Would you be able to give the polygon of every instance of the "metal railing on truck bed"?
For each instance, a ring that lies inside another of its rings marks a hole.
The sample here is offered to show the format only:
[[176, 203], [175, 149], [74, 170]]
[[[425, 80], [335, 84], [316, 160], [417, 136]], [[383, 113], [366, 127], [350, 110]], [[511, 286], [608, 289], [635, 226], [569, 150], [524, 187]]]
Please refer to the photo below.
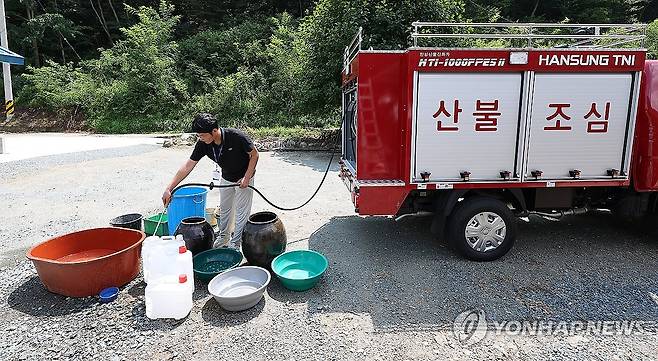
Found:
[[[449, 41], [439, 46], [458, 48], [463, 47], [474, 47], [473, 41], [481, 40], [485, 43], [475, 44], [475, 47], [494, 47], [526, 48], [531, 49], [542, 48], [599, 49], [609, 48], [645, 48], [647, 24], [574, 24], [552, 23], [451, 23], [429, 22], [413, 22], [411, 37], [413, 41], [413, 47], [419, 47], [419, 41], [435, 39]], [[363, 39], [363, 28], [360, 27], [350, 43], [345, 47], [343, 55], [343, 70], [346, 74], [350, 74], [350, 64], [361, 50]], [[495, 43], [496, 40], [504, 40], [508, 44]]]
[[644, 47], [647, 25], [643, 24], [574, 24], [552, 23], [451, 23], [429, 22], [412, 22], [413, 31], [411, 35], [414, 47], [419, 47], [419, 39], [470, 39], [507, 40], [511, 42], [518, 40], [519, 44], [509, 45], [514, 47], [539, 48], [553, 47], [558, 48], [585, 48], [589, 49], [604, 48], [626, 47], [630, 45], [640, 48]]

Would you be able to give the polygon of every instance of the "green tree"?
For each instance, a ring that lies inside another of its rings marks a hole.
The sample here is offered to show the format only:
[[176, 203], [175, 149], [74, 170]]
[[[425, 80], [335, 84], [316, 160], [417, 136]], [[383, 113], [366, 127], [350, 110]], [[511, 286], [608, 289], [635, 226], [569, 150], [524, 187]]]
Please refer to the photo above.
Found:
[[289, 14], [285, 13], [273, 20], [274, 26], [273, 33], [267, 46], [268, 67], [265, 71], [269, 79], [268, 96], [265, 100], [265, 109], [278, 109], [277, 123], [282, 124], [294, 123], [293, 119], [299, 119], [305, 113], [299, 106], [299, 100], [304, 98], [302, 83], [306, 80], [303, 75], [300, 60], [302, 56], [299, 52], [300, 42], [297, 31], [297, 22]]
[[185, 84], [175, 66], [178, 53], [177, 45], [173, 38], [173, 32], [179, 18], [173, 15], [173, 8], [163, 1], [158, 10], [147, 7], [134, 8], [126, 7], [127, 11], [140, 19], [137, 24], [121, 30], [125, 38], [116, 42], [113, 48], [100, 51], [100, 58], [85, 61], [78, 67], [71, 64], [59, 65], [50, 61], [46, 67], [37, 68], [29, 67], [23, 79], [26, 84], [19, 97], [30, 104], [52, 108], [82, 107], [93, 128], [99, 131], [120, 133], [165, 130], [177, 127], [185, 105], [189, 98]]
[[263, 109], [264, 99], [268, 93], [265, 79], [261, 73], [255, 70], [248, 70], [241, 68], [236, 73], [214, 79], [211, 89], [206, 93], [195, 96], [186, 113], [188, 118], [199, 112], [208, 112], [216, 114], [221, 126], [256, 127], [271, 126], [276, 124], [273, 117], [276, 113], [275, 109]]
[[658, 19], [658, 0], [641, 0], [636, 3], [637, 7], [637, 12], [639, 17], [641, 21], [648, 22], [653, 20]]
[[410, 45], [410, 24], [417, 20], [447, 22], [463, 20], [464, 5], [462, 1], [442, 0], [393, 1], [381, 0], [374, 1], [360, 0], [319, 0], [312, 14], [306, 17], [299, 26], [299, 41], [295, 43], [301, 69], [299, 73], [301, 92], [305, 96], [298, 100], [304, 112], [311, 114], [325, 113], [338, 106], [340, 101], [339, 86], [343, 51], [356, 32], [359, 26], [363, 26], [365, 34], [365, 46], [380, 49], [400, 49]]
[[[36, 16], [27, 21], [24, 27], [24, 37], [21, 39], [25, 46], [32, 46], [35, 51], [33, 61], [36, 66], [40, 66], [41, 60], [39, 54], [39, 48], [46, 51], [47, 54], [57, 54], [53, 48], [58, 48], [60, 57], [56, 57], [63, 63], [67, 63], [66, 49], [64, 43], [65, 39], [73, 38], [81, 34], [80, 30], [75, 27], [74, 23], [60, 14], [47, 13]], [[58, 44], [54, 47], [48, 46], [44, 44], [48, 38], [54, 38], [58, 40], [50, 44]]]
[[127, 7], [128, 12], [137, 15], [139, 23], [121, 30], [124, 36], [113, 48], [102, 51], [99, 59], [85, 62], [84, 68], [91, 76], [96, 85], [95, 96], [88, 105], [89, 114], [94, 126], [102, 131], [117, 132], [134, 132], [172, 129], [182, 114], [182, 107], [189, 98], [186, 86], [175, 67], [179, 49], [173, 38], [173, 31], [180, 17], [173, 15], [173, 7], [162, 0], [159, 11], [148, 7], [133, 8]]
[[[467, 21], [519, 21], [624, 23], [655, 19], [657, 0], [400, 0], [304, 0], [290, 1], [268, 0], [257, 2], [242, 0], [171, 0], [175, 6], [150, 0], [125, 0], [128, 6], [117, 10], [114, 0], [6, 0], [11, 48], [26, 55], [28, 66], [18, 82], [19, 103], [67, 112], [84, 111], [92, 127], [105, 132], [131, 132], [176, 129], [196, 111], [215, 112], [224, 124], [255, 127], [266, 126], [319, 126], [335, 120], [339, 103], [343, 50], [361, 25], [365, 29], [362, 48], [403, 49], [411, 45], [410, 24], [415, 20], [440, 22]], [[446, 46], [462, 45], [483, 46], [503, 45], [495, 42], [455, 39], [440, 43]], [[651, 56], [657, 57], [657, 26], [655, 22], [649, 27], [647, 45]]]
[[655, 20], [648, 26], [646, 43], [648, 51], [648, 55], [653, 59], [658, 59], [658, 19]]
[[265, 51], [268, 40], [271, 35], [271, 28], [270, 21], [266, 19], [257, 19], [257, 21], [249, 21], [224, 30], [210, 30], [202, 31], [179, 41], [179, 48], [178, 67], [183, 71], [183, 76], [188, 82], [192, 93], [209, 92], [216, 77], [224, 77], [237, 72], [239, 67], [256, 68], [262, 66], [267, 61]]
[[644, 5], [632, 0], [532, 0], [467, 0], [469, 8], [491, 7], [499, 9], [502, 18], [506, 21], [537, 22], [559, 22], [567, 19], [574, 23], [631, 23], [635, 21], [635, 14]]
[[62, 65], [52, 61], [47, 61], [47, 65], [39, 68], [28, 66], [27, 72], [22, 75], [22, 79], [26, 84], [18, 96], [17, 103], [26, 103], [31, 106], [45, 108], [52, 111], [59, 111], [63, 110], [70, 111], [85, 105], [93, 95], [93, 84], [88, 74], [82, 71], [71, 63]]

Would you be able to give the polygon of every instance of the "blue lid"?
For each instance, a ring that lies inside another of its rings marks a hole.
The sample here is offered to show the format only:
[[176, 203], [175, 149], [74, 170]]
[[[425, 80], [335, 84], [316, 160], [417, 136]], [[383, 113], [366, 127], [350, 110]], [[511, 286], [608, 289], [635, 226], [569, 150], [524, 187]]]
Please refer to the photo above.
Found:
[[106, 303], [114, 301], [117, 297], [120, 290], [116, 287], [108, 287], [110, 288], [103, 289], [99, 294], [100, 301], [103, 303]]

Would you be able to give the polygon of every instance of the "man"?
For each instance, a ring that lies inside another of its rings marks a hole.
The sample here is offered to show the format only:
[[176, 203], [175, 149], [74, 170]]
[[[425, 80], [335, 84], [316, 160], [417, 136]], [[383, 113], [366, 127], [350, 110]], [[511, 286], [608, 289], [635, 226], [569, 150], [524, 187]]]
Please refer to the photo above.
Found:
[[220, 185], [239, 184], [239, 186], [220, 188], [220, 211], [219, 226], [220, 232], [214, 243], [213, 248], [220, 247], [231, 225], [229, 223], [234, 220], [235, 224], [234, 231], [228, 243], [229, 248], [239, 249], [241, 244], [242, 232], [250, 214], [252, 202], [253, 192], [248, 186], [254, 184], [254, 174], [259, 155], [252, 142], [242, 131], [231, 128], [219, 128], [215, 117], [207, 113], [202, 113], [195, 116], [192, 126], [192, 131], [197, 133], [199, 139], [188, 161], [180, 168], [163, 194], [162, 199], [166, 207], [172, 198], [171, 192], [180, 182], [186, 178], [203, 156], [207, 156], [216, 163], [216, 167], [221, 169], [221, 178]]

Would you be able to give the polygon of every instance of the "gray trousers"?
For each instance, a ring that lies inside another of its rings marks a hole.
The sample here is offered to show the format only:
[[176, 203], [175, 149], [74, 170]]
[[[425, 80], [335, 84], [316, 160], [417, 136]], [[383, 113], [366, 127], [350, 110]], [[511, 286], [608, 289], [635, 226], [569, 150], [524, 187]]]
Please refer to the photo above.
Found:
[[[219, 236], [215, 241], [213, 247], [216, 248], [222, 246], [226, 238], [229, 237], [228, 247], [232, 248], [239, 249], [241, 244], [243, 229], [248, 220], [251, 210], [253, 195], [253, 190], [249, 188], [242, 189], [237, 186], [235, 187], [219, 188], [219, 195], [220, 213], [219, 222]], [[220, 185], [234, 184], [222, 178]], [[254, 177], [252, 177], [249, 184], [254, 186]], [[232, 234], [229, 234], [231, 228], [233, 230]]]

